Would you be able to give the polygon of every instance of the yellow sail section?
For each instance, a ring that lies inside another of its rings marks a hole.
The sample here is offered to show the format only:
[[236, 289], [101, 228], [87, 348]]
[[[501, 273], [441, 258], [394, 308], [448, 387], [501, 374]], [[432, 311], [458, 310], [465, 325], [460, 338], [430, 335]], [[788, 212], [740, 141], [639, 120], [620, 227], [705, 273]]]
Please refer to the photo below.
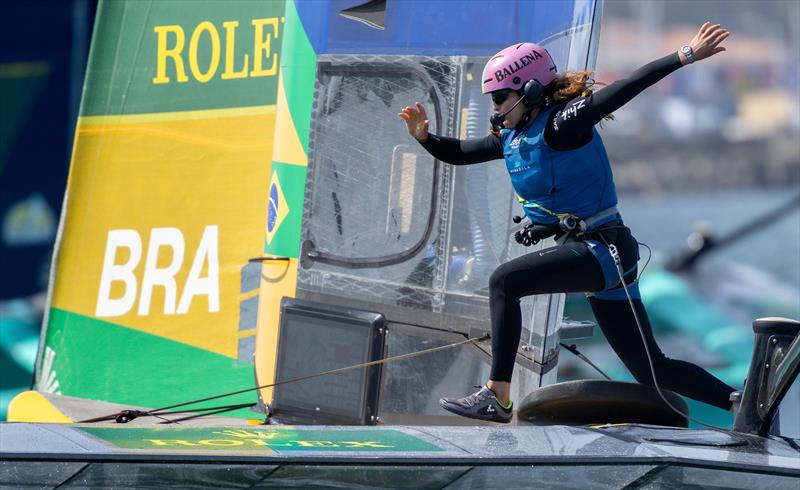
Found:
[[55, 288], [52, 306], [114, 323], [236, 358], [241, 273], [249, 258], [262, 254], [267, 200], [264, 189], [269, 185], [275, 115], [275, 105], [252, 108], [211, 110], [149, 115], [90, 117], [79, 120], [74, 161], [81, 161], [70, 176], [70, 194], [64, 226], [71, 232], [64, 235], [57, 264], [56, 277], [81, 277], [81, 282]]

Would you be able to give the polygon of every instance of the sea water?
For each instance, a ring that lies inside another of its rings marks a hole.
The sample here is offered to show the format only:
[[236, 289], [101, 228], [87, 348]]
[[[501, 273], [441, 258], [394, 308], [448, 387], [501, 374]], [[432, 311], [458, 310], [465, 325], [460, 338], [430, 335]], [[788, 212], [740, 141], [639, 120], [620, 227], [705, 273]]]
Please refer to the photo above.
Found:
[[[800, 188], [780, 188], [776, 189], [752, 189], [653, 194], [623, 194], [619, 196], [619, 207], [625, 221], [639, 241], [648, 244], [654, 251], [663, 256], [672, 254], [687, 247], [687, 239], [699, 223], [707, 223], [718, 238], [723, 237], [745, 224], [753, 221], [788, 202], [800, 194]], [[800, 206], [796, 206], [772, 224], [740, 239], [702, 259], [717, 264], [732, 262], [746, 264], [773, 274], [777, 278], [800, 291]], [[648, 252], [641, 250], [645, 257]]]

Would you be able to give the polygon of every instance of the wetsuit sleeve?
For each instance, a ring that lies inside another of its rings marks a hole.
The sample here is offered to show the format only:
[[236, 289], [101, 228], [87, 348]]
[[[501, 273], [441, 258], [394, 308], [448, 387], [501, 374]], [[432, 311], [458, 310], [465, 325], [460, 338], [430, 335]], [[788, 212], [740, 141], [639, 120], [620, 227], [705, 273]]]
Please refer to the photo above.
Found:
[[647, 88], [682, 66], [678, 53], [673, 53], [639, 68], [626, 78], [616, 81], [587, 97], [581, 97], [571, 100], [562, 109], [553, 111], [545, 132], [546, 141], [553, 149], [566, 150], [578, 148], [590, 140], [592, 127], [609, 114], [621, 107]]
[[478, 138], [463, 140], [430, 134], [428, 140], [421, 144], [435, 159], [454, 165], [465, 165], [479, 163], [502, 158], [503, 156], [502, 144], [498, 136], [491, 134], [483, 138]]

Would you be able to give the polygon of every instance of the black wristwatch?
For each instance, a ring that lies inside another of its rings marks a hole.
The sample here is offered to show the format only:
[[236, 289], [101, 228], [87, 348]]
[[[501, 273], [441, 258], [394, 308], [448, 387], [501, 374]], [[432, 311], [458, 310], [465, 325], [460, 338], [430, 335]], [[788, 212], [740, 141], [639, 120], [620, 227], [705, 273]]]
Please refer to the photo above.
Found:
[[687, 60], [689, 64], [693, 63], [694, 61], [694, 56], [692, 48], [688, 45], [683, 45], [680, 50], [683, 53]]

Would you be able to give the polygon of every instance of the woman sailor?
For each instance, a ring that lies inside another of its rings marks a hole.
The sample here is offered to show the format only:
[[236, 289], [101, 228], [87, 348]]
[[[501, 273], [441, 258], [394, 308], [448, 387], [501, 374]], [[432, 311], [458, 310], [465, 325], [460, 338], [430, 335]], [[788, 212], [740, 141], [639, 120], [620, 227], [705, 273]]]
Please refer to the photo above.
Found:
[[[553, 60], [545, 49], [533, 43], [520, 43], [504, 49], [491, 58], [482, 72], [483, 92], [490, 94], [494, 110], [492, 123], [496, 131], [484, 138], [461, 140], [431, 134], [424, 106], [405, 107], [399, 114], [411, 135], [435, 158], [454, 165], [467, 165], [503, 158], [518, 197], [530, 222], [539, 225], [564, 224], [581, 225], [555, 246], [525, 255], [500, 265], [491, 276], [489, 284], [493, 360], [489, 381], [477, 392], [461, 398], [444, 398], [439, 401], [444, 409], [465, 417], [502, 422], [511, 421], [510, 383], [521, 332], [520, 298], [528, 295], [587, 291], [592, 311], [611, 346], [639, 383], [654, 384], [637, 322], [637, 316], [651, 353], [659, 386], [727, 410], [732, 406], [728, 396], [735, 390], [695, 364], [667, 358], [657, 346], [640, 297], [637, 281], [638, 244], [616, 209], [617, 198], [608, 155], [594, 126], [648, 87], [684, 65], [699, 61], [725, 50], [720, 44], [730, 33], [719, 25], [705, 22], [688, 45], [633, 72], [629, 77], [592, 94], [590, 72], [574, 72], [558, 75]], [[621, 275], [628, 289], [622, 287]]]

